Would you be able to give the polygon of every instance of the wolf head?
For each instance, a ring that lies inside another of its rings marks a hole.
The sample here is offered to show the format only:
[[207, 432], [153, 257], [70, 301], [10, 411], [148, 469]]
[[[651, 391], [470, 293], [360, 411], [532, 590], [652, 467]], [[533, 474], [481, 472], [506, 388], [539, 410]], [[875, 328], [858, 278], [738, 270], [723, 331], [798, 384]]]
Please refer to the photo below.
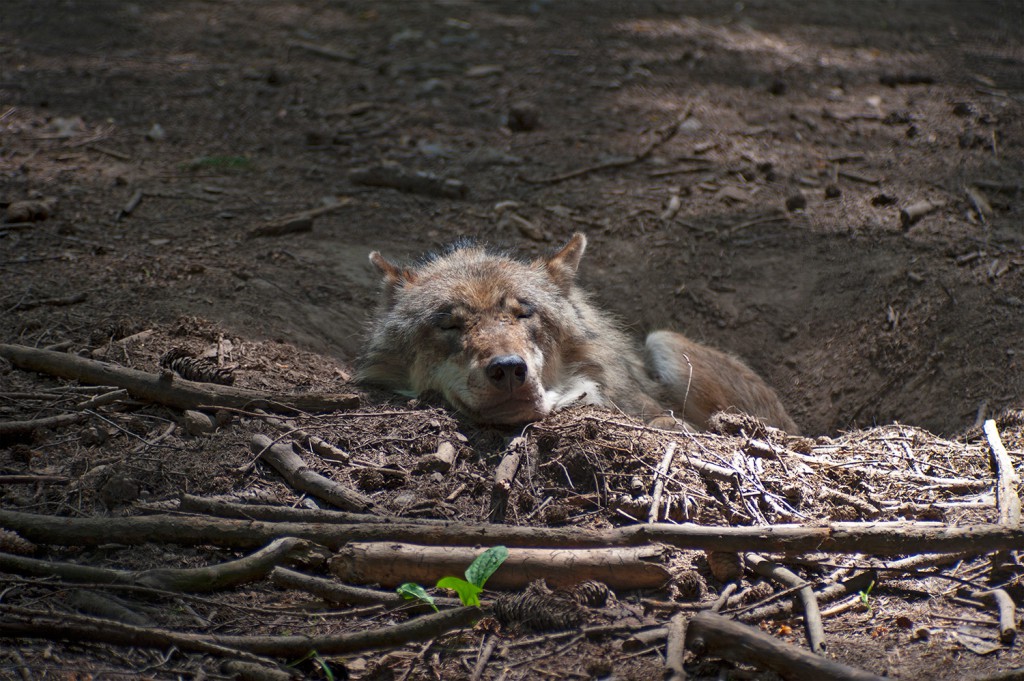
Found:
[[396, 265], [377, 252], [370, 253], [370, 261], [383, 274], [384, 292], [382, 307], [372, 325], [368, 348], [359, 362], [359, 380], [406, 394], [439, 393], [449, 404], [481, 423], [514, 424], [536, 420], [548, 414], [565, 396], [559, 385], [565, 363], [573, 358], [565, 356], [587, 335], [586, 321], [580, 317], [574, 280], [587, 238], [578, 232], [553, 257], [526, 262], [465, 244], [412, 269]]

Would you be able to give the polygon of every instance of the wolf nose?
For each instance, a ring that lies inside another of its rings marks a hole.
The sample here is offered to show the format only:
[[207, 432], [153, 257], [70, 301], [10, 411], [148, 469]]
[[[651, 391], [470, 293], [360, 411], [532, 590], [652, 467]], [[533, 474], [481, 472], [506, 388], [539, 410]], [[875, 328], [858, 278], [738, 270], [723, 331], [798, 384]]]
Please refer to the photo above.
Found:
[[494, 385], [500, 388], [506, 388], [511, 391], [525, 382], [528, 371], [528, 365], [523, 358], [517, 355], [504, 355], [493, 358], [486, 367], [486, 374]]

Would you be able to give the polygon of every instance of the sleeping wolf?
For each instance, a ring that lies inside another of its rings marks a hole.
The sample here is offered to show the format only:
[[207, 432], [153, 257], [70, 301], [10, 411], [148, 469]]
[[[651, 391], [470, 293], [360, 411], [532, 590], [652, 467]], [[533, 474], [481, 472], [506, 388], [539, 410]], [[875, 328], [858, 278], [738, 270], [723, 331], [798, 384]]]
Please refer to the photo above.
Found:
[[384, 299], [357, 369], [360, 381], [414, 396], [433, 391], [476, 422], [491, 424], [520, 424], [541, 419], [555, 410], [575, 403], [614, 407], [649, 420], [663, 415], [666, 408], [695, 428], [705, 427], [712, 413], [731, 408], [755, 415], [771, 425], [796, 433], [796, 428], [774, 391], [738, 359], [668, 331], [655, 331], [647, 337], [644, 357], [608, 316], [597, 309], [573, 282], [587, 242], [579, 232], [553, 257], [526, 262], [464, 244], [415, 268], [401, 268], [374, 251], [369, 258], [384, 276]]

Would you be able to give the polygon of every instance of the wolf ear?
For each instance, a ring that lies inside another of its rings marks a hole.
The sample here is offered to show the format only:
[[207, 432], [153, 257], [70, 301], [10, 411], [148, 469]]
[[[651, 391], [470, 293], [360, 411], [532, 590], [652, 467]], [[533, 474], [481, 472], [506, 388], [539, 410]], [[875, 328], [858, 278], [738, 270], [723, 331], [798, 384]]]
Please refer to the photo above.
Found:
[[547, 261], [545, 265], [550, 277], [564, 290], [568, 291], [572, 285], [581, 259], [586, 248], [587, 240], [583, 233], [577, 232], [561, 250]]
[[410, 269], [398, 267], [389, 261], [377, 251], [372, 251], [369, 256], [370, 261], [384, 276], [384, 281], [389, 295], [396, 287], [409, 283], [413, 283], [416, 279], [415, 273]]

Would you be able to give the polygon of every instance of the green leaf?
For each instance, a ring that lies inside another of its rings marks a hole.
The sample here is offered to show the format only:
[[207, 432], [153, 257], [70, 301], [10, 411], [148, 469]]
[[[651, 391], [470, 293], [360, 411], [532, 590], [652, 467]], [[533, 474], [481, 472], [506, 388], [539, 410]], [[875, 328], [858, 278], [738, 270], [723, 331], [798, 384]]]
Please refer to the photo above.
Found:
[[483, 592], [481, 587], [460, 578], [452, 576], [441, 578], [437, 583], [437, 587], [453, 590], [457, 593], [463, 605], [470, 606], [480, 606], [479, 593]]
[[439, 611], [432, 596], [426, 592], [424, 588], [418, 584], [409, 582], [411, 583], [405, 583], [396, 588], [396, 593], [406, 600], [419, 600], [428, 604], [436, 611]]
[[466, 569], [465, 574], [467, 580], [478, 587], [482, 588], [487, 580], [508, 557], [509, 553], [507, 548], [501, 545], [492, 547], [476, 558], [470, 566]]

